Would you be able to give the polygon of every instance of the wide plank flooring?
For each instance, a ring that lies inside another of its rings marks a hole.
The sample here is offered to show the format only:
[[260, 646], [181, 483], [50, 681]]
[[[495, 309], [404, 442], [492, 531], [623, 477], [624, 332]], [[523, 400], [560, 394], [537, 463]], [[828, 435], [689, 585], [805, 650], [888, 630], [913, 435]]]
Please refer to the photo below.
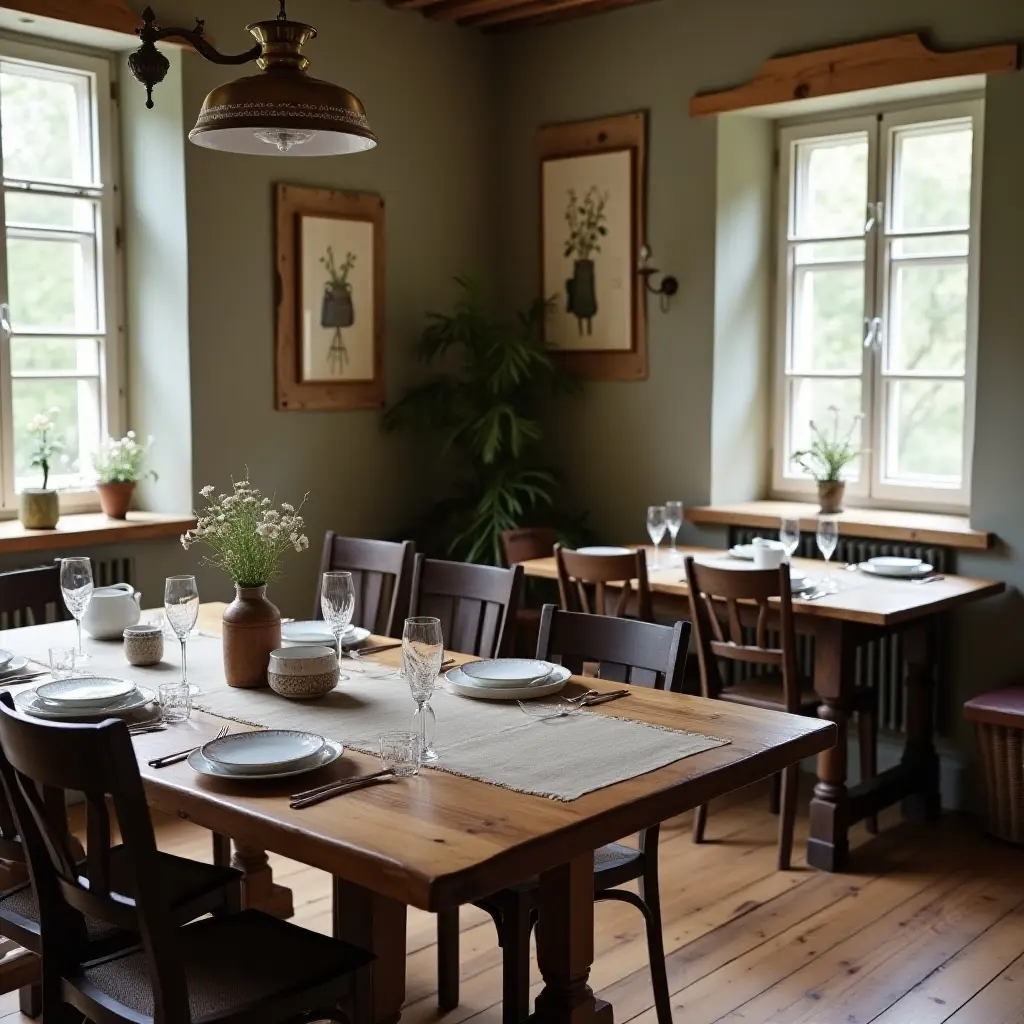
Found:
[[[724, 1022], [758, 1024], [1024, 1024], [1024, 877], [1020, 852], [984, 837], [973, 820], [951, 815], [935, 826], [901, 824], [895, 811], [884, 817], [882, 835], [870, 838], [860, 827], [854, 833], [856, 872], [831, 876], [807, 868], [802, 854], [807, 819], [798, 821], [796, 870], [778, 873], [775, 868], [775, 824], [763, 792], [738, 794], [711, 808], [706, 844], [694, 847], [689, 836], [690, 815], [671, 821], [662, 831], [661, 873], [667, 965], [675, 1020], [681, 1024]], [[500, 953], [489, 917], [473, 908], [462, 908], [461, 1006], [446, 1015], [436, 1010], [434, 917], [411, 909], [408, 932], [408, 995], [403, 1024], [500, 1024]], [[640, 914], [625, 904], [599, 904], [592, 986], [614, 1005], [616, 1023], [656, 1024]], [[331, 927], [327, 876], [297, 863], [274, 857], [275, 877], [294, 891], [297, 924], [324, 931]], [[194, 858], [209, 858], [209, 835], [186, 822], [161, 818], [157, 833], [163, 849]], [[0, 998], [0, 1024], [24, 1024], [13, 993]], [[540, 983], [534, 964], [534, 989]]]

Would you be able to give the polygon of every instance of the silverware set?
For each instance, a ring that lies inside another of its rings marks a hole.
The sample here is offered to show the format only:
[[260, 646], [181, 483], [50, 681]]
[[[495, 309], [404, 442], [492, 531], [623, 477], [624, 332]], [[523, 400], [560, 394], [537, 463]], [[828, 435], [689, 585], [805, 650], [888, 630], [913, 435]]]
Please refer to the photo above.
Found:
[[167, 725], [161, 720], [154, 720], [154, 721], [131, 724], [128, 727], [129, 734], [133, 736], [162, 731], [166, 731]]
[[[150, 767], [156, 769], [165, 767], [185, 761], [195, 750], [200, 749], [207, 741], [181, 751], [175, 752], [152, 759], [147, 762]], [[212, 739], [220, 739], [227, 735], [230, 727], [225, 724]]]
[[393, 769], [384, 769], [373, 773], [345, 780], [339, 780], [311, 789], [292, 794], [289, 805], [290, 809], [301, 809], [309, 807], [337, 796], [394, 777], [395, 773]]
[[554, 705], [547, 703], [532, 704], [531, 702], [517, 701], [520, 708], [527, 715], [539, 721], [565, 717], [575, 714], [584, 708], [596, 706], [628, 696], [630, 692], [627, 688], [622, 690], [604, 692], [592, 690], [573, 698], [562, 698], [562, 703]]

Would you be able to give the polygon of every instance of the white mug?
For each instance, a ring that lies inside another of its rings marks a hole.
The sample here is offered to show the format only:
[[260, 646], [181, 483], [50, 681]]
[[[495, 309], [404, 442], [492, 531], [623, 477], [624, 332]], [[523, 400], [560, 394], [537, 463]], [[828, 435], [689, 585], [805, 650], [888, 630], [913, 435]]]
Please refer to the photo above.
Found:
[[785, 554], [785, 549], [777, 543], [761, 538], [755, 538], [752, 543], [754, 567], [758, 569], [778, 569], [782, 564]]

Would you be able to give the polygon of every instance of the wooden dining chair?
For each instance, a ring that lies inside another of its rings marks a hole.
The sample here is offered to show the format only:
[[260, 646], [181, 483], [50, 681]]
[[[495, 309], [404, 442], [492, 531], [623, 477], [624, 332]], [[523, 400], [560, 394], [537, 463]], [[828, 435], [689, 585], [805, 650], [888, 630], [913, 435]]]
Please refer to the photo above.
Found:
[[400, 636], [403, 622], [408, 612], [415, 548], [412, 541], [394, 542], [382, 540], [342, 537], [329, 530], [325, 535], [320, 568], [317, 578], [313, 618], [322, 620], [321, 595], [323, 573], [334, 570], [352, 572], [356, 595], [355, 608], [352, 622], [377, 634], [391, 637]]
[[51, 621], [59, 621], [69, 618], [63, 599], [60, 583], [60, 573], [57, 564], [0, 573], [0, 627], [5, 628], [42, 624]]
[[[132, 742], [124, 722], [111, 719], [97, 725], [36, 722], [16, 714], [10, 693], [0, 694], [0, 769], [26, 851], [41, 927], [43, 1009], [47, 1024], [65, 1024], [83, 1015], [94, 1024], [123, 1024], [155, 1021], [179, 1024], [279, 1024], [308, 1018], [343, 1021], [368, 1010], [368, 981], [365, 968], [373, 957], [365, 951], [254, 910], [237, 911], [183, 924], [183, 914], [171, 898], [163, 856], [158, 852]], [[78, 861], [65, 823], [55, 818], [51, 808], [73, 790], [83, 791], [87, 808], [87, 843], [84, 861]], [[92, 942], [97, 930], [132, 935], [132, 945], [98, 957]], [[110, 807], [115, 815], [123, 844], [113, 846]]]
[[[646, 555], [642, 549], [628, 554], [593, 554], [583, 553], [555, 545], [554, 552], [556, 563], [561, 606], [563, 610], [620, 617], [626, 615], [635, 589], [637, 609], [635, 617], [646, 622], [653, 622], [651, 593], [648, 581]], [[609, 610], [609, 603], [616, 589], [618, 594], [613, 607]]]
[[509, 654], [513, 643], [516, 614], [520, 606], [523, 586], [523, 571], [518, 565], [507, 569], [491, 566], [431, 559], [418, 554], [415, 559], [410, 616], [434, 616], [440, 619], [446, 648], [465, 654], [488, 658]]
[[[500, 536], [505, 564], [509, 566], [540, 558], [551, 558], [556, 541], [556, 531], [549, 527], [532, 527], [503, 531]], [[550, 581], [524, 578], [524, 600], [516, 615], [514, 653], [524, 657], [531, 657], [535, 649], [540, 628], [541, 596], [550, 585]]]
[[[559, 663], [577, 673], [584, 661], [598, 663], [600, 678], [628, 684], [682, 692], [691, 623], [679, 621], [672, 627], [620, 618], [558, 610], [553, 604], [543, 607], [537, 658]], [[658, 880], [658, 845], [660, 826], [656, 825], [641, 832], [637, 848], [615, 843], [595, 851], [595, 901], [615, 900], [636, 906], [644, 916], [658, 1024], [673, 1024], [665, 961]], [[503, 953], [503, 1024], [520, 1024], [529, 1016], [530, 936], [538, 915], [538, 878], [533, 878], [475, 903], [494, 919]], [[438, 945], [439, 1006], [445, 1011], [457, 1007], [459, 995], [459, 913], [457, 909], [439, 914]], [[638, 893], [619, 887], [637, 881]]]

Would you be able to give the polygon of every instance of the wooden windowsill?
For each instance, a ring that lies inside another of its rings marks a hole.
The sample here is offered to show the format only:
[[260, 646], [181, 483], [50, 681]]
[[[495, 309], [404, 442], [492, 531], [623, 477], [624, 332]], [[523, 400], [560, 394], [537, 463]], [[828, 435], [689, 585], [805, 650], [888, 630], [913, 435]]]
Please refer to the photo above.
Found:
[[[990, 533], [972, 528], [967, 516], [861, 508], [848, 508], [839, 518], [840, 533], [849, 536], [937, 545], [961, 549], [983, 550], [990, 546], [993, 538]], [[695, 523], [772, 528], [777, 529], [781, 517], [799, 517], [802, 530], [814, 531], [819, 507], [814, 504], [775, 500], [760, 500], [740, 503], [685, 508], [685, 520]]]
[[79, 549], [107, 544], [175, 537], [194, 526], [196, 521], [189, 515], [176, 515], [147, 512], [129, 512], [126, 520], [111, 520], [101, 513], [70, 514], [62, 516], [54, 530], [28, 530], [17, 519], [0, 521], [0, 555], [39, 551]]

